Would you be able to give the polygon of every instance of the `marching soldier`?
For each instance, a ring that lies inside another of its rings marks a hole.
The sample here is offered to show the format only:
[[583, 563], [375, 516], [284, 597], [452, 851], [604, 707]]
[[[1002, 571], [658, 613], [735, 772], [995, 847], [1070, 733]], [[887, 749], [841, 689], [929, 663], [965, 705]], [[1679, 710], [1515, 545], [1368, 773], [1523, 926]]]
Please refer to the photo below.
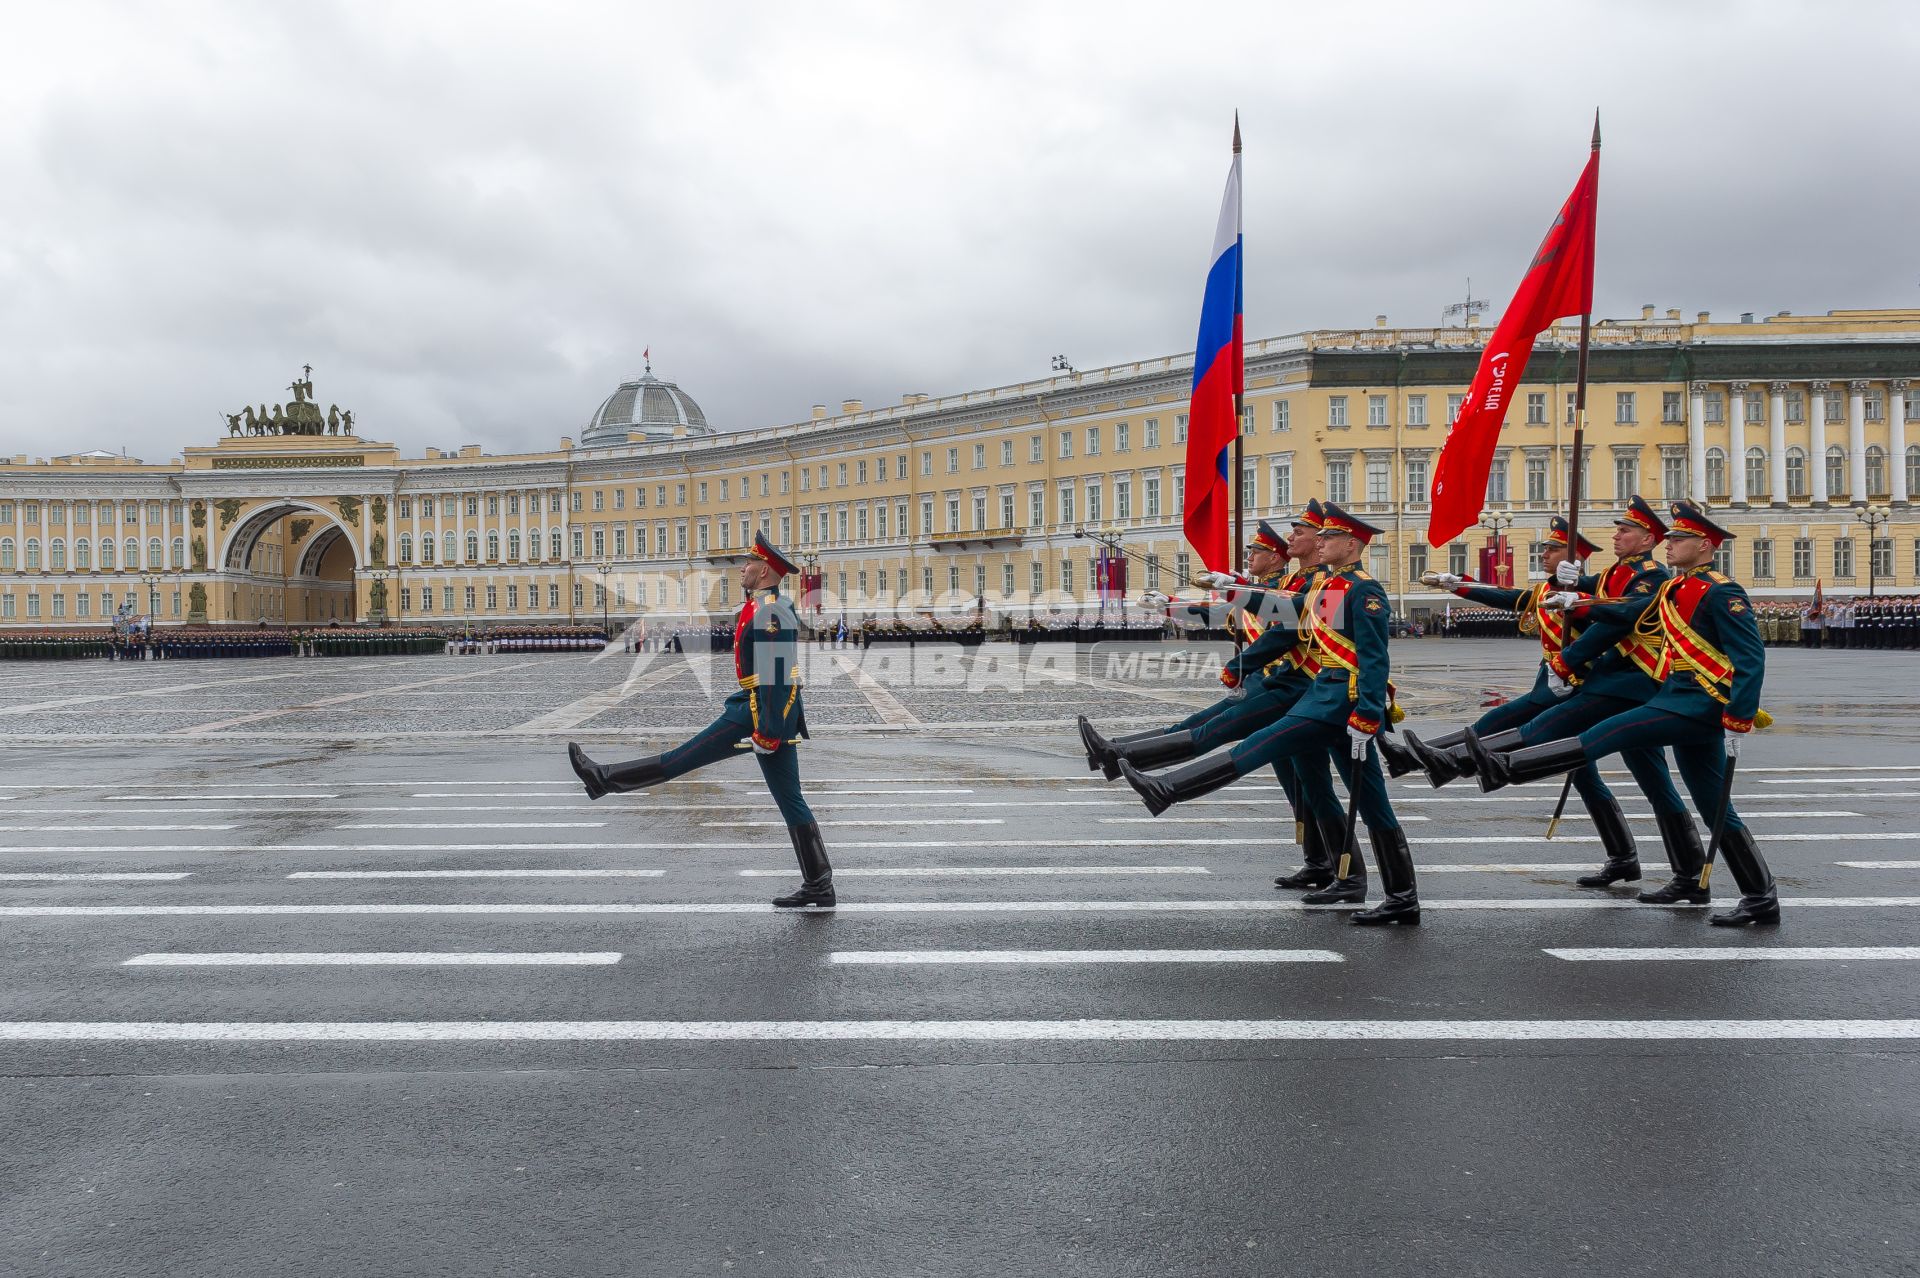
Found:
[[[1317, 670], [1294, 624], [1294, 601], [1315, 582], [1322, 509], [1316, 498], [1293, 522], [1290, 535], [1284, 539], [1264, 520], [1249, 547], [1248, 565], [1260, 587], [1253, 589], [1226, 574], [1211, 574], [1207, 584], [1226, 591], [1235, 616], [1253, 642], [1228, 662], [1220, 677], [1232, 694], [1169, 728], [1108, 741], [1081, 715], [1079, 726], [1090, 770], [1102, 770], [1109, 779], [1118, 779], [1122, 760], [1138, 768], [1163, 767], [1202, 756], [1220, 745], [1242, 740], [1283, 717], [1309, 687]], [[1321, 889], [1333, 882], [1340, 807], [1323, 754], [1276, 760], [1272, 765], [1292, 808], [1305, 863], [1299, 871], [1275, 879], [1277, 889]], [[1289, 555], [1301, 564], [1297, 572], [1282, 576]]]
[[[1666, 557], [1675, 574], [1649, 598], [1636, 596], [1617, 602], [1586, 600], [1569, 591], [1551, 596], [1544, 606], [1635, 629], [1660, 643], [1659, 691], [1650, 701], [1586, 729], [1577, 736], [1509, 751], [1492, 751], [1470, 731], [1466, 743], [1475, 755], [1483, 791], [1557, 774], [1631, 747], [1672, 747], [1681, 775], [1703, 819], [1716, 827], [1742, 897], [1733, 909], [1709, 916], [1718, 927], [1779, 922], [1779, 907], [1774, 880], [1749, 830], [1733, 810], [1725, 778], [1746, 734], [1763, 718], [1759, 705], [1766, 658], [1747, 594], [1738, 583], [1710, 568], [1714, 553], [1731, 535], [1691, 501], [1674, 502]], [[1701, 901], [1706, 898], [1710, 867], [1703, 866], [1697, 880]]]
[[772, 902], [778, 908], [836, 905], [832, 871], [819, 827], [801, 791], [796, 741], [808, 736], [801, 696], [796, 617], [790, 603], [778, 593], [780, 580], [798, 570], [760, 533], [740, 574], [746, 600], [736, 619], [733, 652], [739, 688], [728, 697], [719, 718], [689, 741], [665, 753], [619, 764], [596, 764], [574, 743], [568, 745], [569, 760], [591, 799], [646, 788], [727, 758], [749, 743], [769, 789], [786, 822], [803, 877], [799, 889]]
[[[1572, 735], [1651, 699], [1657, 692], [1658, 652], [1629, 627], [1595, 622], [1582, 629], [1576, 620], [1577, 635], [1557, 649], [1543, 649], [1543, 660], [1556, 688], [1568, 684], [1573, 693], [1492, 739], [1494, 748], [1530, 745]], [[1668, 885], [1638, 894], [1644, 904], [1669, 904], [1698, 897], [1697, 877], [1704, 855], [1698, 835], [1659, 749], [1622, 750], [1622, 758], [1652, 808], [1672, 872]], [[1616, 520], [1612, 546], [1619, 560], [1603, 574], [1581, 575], [1575, 561], [1565, 559], [1551, 570], [1555, 582], [1609, 599], [1651, 598], [1668, 574], [1649, 551], [1665, 537], [1668, 528], [1643, 498], [1634, 494], [1623, 517]], [[1597, 887], [1640, 879], [1641, 869], [1633, 839], [1600, 829], [1608, 860], [1597, 872], [1577, 880], [1582, 886]], [[1475, 762], [1464, 741], [1447, 749], [1435, 749], [1408, 733], [1408, 744], [1436, 787], [1475, 771]]]
[[[1277, 760], [1332, 753], [1346, 781], [1356, 817], [1366, 823], [1387, 895], [1382, 904], [1352, 915], [1355, 924], [1420, 923], [1413, 863], [1405, 836], [1392, 810], [1385, 780], [1373, 756], [1373, 741], [1393, 712], [1389, 674], [1390, 607], [1384, 587], [1358, 566], [1367, 542], [1381, 531], [1327, 502], [1319, 535], [1322, 574], [1307, 592], [1301, 608], [1306, 645], [1318, 671], [1311, 685], [1284, 717], [1228, 751], [1168, 773], [1149, 775], [1123, 759], [1121, 771], [1152, 814], [1212, 792]], [[1302, 899], [1311, 904], [1357, 903], [1365, 900], [1365, 877], [1347, 872], [1361, 860], [1338, 831], [1340, 868], [1333, 884]]]
[[[1448, 573], [1431, 573], [1422, 579], [1472, 602], [1516, 615], [1521, 632], [1538, 636], [1544, 654], [1529, 693], [1485, 712], [1471, 727], [1483, 739], [1506, 733], [1553, 709], [1576, 692], [1574, 685], [1554, 671], [1552, 664], [1581, 627], [1560, 612], [1540, 610], [1540, 601], [1553, 587], [1552, 577], [1569, 558], [1585, 562], [1599, 549], [1582, 535], [1575, 554], [1569, 547], [1570, 527], [1565, 517], [1553, 517], [1542, 550], [1542, 562], [1549, 579], [1524, 590], [1483, 585]], [[1605, 865], [1596, 873], [1576, 880], [1583, 887], [1605, 887], [1616, 881], [1640, 879], [1636, 844], [1617, 799], [1593, 767], [1574, 772], [1574, 784], [1593, 820], [1607, 857]], [[1450, 752], [1464, 746], [1464, 730], [1425, 741], [1408, 731], [1404, 745], [1382, 736], [1379, 745], [1392, 777], [1424, 767], [1436, 787], [1460, 774], [1458, 762]]]

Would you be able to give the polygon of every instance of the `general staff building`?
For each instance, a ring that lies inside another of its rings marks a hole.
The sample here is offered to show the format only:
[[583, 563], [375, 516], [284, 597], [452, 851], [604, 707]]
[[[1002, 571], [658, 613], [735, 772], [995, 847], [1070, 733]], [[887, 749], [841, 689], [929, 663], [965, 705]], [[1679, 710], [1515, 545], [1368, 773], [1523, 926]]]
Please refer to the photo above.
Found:
[[[619, 386], [555, 451], [495, 456], [470, 446], [411, 457], [366, 435], [404, 432], [404, 422], [327, 427], [305, 381], [298, 435], [231, 422], [230, 432], [158, 465], [102, 451], [0, 464], [0, 627], [96, 624], [128, 604], [162, 624], [487, 623], [630, 622], [706, 624], [739, 603], [731, 572], [759, 528], [817, 572], [823, 613], [880, 616], [961, 607], [1014, 616], [1095, 606], [1097, 543], [1079, 531], [1120, 538], [1138, 557], [1128, 587], [1176, 592], [1197, 568], [1180, 533], [1190, 356], [1182, 353], [1007, 386], [870, 406], [851, 399], [787, 425], [715, 430], [689, 393], [651, 372]], [[1807, 598], [1818, 580], [1828, 593], [1914, 593], [1920, 570], [1920, 440], [1909, 444], [1907, 422], [1920, 413], [1920, 311], [1854, 310], [1719, 320], [1645, 307], [1639, 317], [1595, 324], [1591, 357], [1583, 519], [1602, 534], [1629, 494], [1707, 500], [1736, 533], [1722, 564], [1762, 598]], [[1484, 328], [1393, 329], [1382, 320], [1372, 329], [1307, 332], [1248, 344], [1241, 484], [1248, 519], [1287, 515], [1312, 495], [1340, 502], [1389, 531], [1370, 546], [1368, 565], [1407, 615], [1440, 610], [1447, 598], [1419, 586], [1423, 571], [1475, 572], [1486, 537], [1504, 528], [1517, 576], [1536, 569], [1545, 522], [1567, 502], [1577, 335], [1569, 325], [1542, 336], [1500, 441], [1481, 529], [1436, 549], [1423, 539], [1433, 464], [1481, 354]]]

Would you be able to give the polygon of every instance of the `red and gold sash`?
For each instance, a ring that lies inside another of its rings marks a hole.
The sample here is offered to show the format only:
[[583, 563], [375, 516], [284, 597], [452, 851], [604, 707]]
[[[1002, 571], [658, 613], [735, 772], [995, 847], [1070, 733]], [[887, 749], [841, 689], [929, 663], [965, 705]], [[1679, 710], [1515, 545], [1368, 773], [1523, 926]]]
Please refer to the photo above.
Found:
[[[1303, 615], [1296, 642], [1274, 664], [1284, 664], [1305, 673], [1310, 677], [1317, 676], [1321, 668], [1321, 662], [1313, 655], [1309, 638], [1309, 629]], [[1280, 590], [1290, 594], [1311, 590], [1314, 583], [1314, 574], [1304, 570], [1294, 572], [1281, 583]]]
[[[1303, 616], [1306, 633], [1303, 643], [1312, 674], [1330, 667], [1347, 673], [1347, 701], [1358, 700], [1358, 647], [1338, 630], [1336, 622], [1353, 579], [1330, 571], [1308, 594]], [[1398, 706], [1395, 686], [1389, 681], [1387, 687], [1387, 710], [1390, 721], [1397, 722], [1406, 717]]]
[[1692, 627], [1692, 619], [1701, 602], [1716, 583], [1709, 577], [1692, 575], [1673, 579], [1664, 584], [1656, 598], [1657, 623], [1663, 638], [1658, 678], [1663, 681], [1676, 670], [1690, 674], [1707, 693], [1722, 704], [1729, 702], [1734, 668], [1731, 659]]
[[[1614, 646], [1637, 668], [1657, 682], [1663, 679], [1661, 632], [1657, 624], [1649, 626], [1647, 622], [1654, 609], [1649, 609], [1641, 618], [1641, 622]], [[1636, 564], [1623, 561], [1612, 566], [1601, 580], [1597, 598], [1601, 600], [1621, 600], [1639, 570]]]

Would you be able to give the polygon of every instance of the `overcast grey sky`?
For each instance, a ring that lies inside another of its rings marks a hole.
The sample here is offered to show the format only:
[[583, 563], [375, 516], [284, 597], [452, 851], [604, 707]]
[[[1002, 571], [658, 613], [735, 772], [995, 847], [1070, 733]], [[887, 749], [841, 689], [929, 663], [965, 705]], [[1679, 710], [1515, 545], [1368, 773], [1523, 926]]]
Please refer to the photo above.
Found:
[[103, 446], [160, 461], [224, 431], [217, 414], [277, 398], [308, 361], [321, 399], [357, 409], [361, 434], [405, 447], [551, 448], [653, 349], [655, 371], [683, 385], [723, 429], [799, 420], [813, 403], [956, 391], [1045, 375], [1056, 351], [1083, 368], [1190, 348], [1236, 106], [1244, 127], [1249, 336], [1370, 323], [1432, 324], [1466, 281], [1502, 304], [1581, 165], [1594, 106], [1605, 124], [1596, 308], [1627, 315], [1643, 303], [1722, 312], [1919, 305], [1915, 78], [1920, 6], [1908, 3], [1302, 4], [877, 4], [95, 3], [7, 1], [0, 61], [0, 453], [50, 454]]

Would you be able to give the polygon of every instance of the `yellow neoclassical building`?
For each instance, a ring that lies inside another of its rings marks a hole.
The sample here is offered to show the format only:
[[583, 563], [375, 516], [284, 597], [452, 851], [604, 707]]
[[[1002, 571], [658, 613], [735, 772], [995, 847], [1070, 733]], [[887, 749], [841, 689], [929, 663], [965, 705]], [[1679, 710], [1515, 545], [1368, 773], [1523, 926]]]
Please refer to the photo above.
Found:
[[[790, 424], [717, 431], [687, 392], [647, 370], [602, 401], [579, 436], [549, 452], [494, 456], [473, 447], [412, 457], [363, 436], [349, 414], [320, 415], [310, 380], [295, 382], [295, 403], [230, 417], [230, 433], [159, 465], [99, 452], [0, 464], [0, 627], [95, 624], [125, 603], [161, 622], [306, 624], [374, 620], [429, 623], [704, 622], [738, 605], [730, 570], [760, 529], [820, 574], [823, 614], [883, 614], [983, 603], [996, 614], [1094, 606], [1096, 545], [1080, 529], [1118, 536], [1140, 557], [1129, 590], [1176, 590], [1195, 568], [1179, 529], [1191, 356], [1186, 352], [1036, 381], [875, 406], [849, 400]], [[1913, 592], [1920, 569], [1920, 441], [1907, 442], [1907, 421], [1920, 413], [1920, 311], [1847, 311], [1725, 320], [1646, 307], [1639, 317], [1595, 324], [1585, 447], [1587, 518], [1602, 533], [1629, 493], [1708, 500], [1738, 534], [1723, 564], [1761, 597], [1807, 597], [1818, 579], [1830, 593]], [[1571, 458], [1575, 331], [1569, 324], [1543, 336], [1502, 437], [1481, 530], [1438, 549], [1423, 540], [1433, 463], [1480, 355], [1483, 328], [1393, 329], [1382, 318], [1374, 329], [1317, 331], [1249, 343], [1242, 475], [1248, 519], [1286, 515], [1311, 496], [1332, 497], [1389, 531], [1372, 545], [1370, 567], [1409, 614], [1445, 603], [1417, 581], [1427, 569], [1472, 570], [1492, 526], [1504, 527], [1521, 575], [1536, 564], [1542, 529], [1564, 505]]]

